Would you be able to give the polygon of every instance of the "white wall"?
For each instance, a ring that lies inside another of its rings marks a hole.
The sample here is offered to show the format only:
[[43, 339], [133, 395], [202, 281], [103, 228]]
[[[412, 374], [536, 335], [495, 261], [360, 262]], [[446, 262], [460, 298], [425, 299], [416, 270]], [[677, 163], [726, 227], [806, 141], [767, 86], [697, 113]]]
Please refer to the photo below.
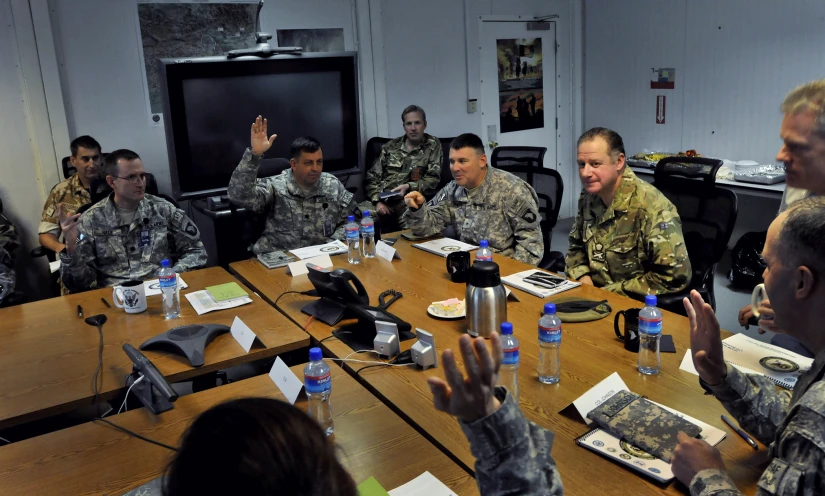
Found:
[[402, 135], [400, 114], [407, 105], [414, 103], [424, 108], [428, 119], [428, 132], [436, 136], [455, 136], [468, 131], [482, 135], [481, 113], [467, 113], [467, 99], [479, 98], [480, 91], [478, 53], [478, 17], [482, 15], [525, 15], [540, 16], [557, 14], [556, 26], [557, 40], [560, 46], [557, 58], [557, 100], [559, 104], [559, 143], [557, 155], [558, 163], [545, 162], [545, 166], [558, 169], [562, 174], [566, 188], [561, 217], [569, 216], [579, 188], [573, 165], [575, 161], [572, 145], [582, 124], [573, 122], [574, 83], [575, 79], [573, 56], [574, 30], [573, 6], [579, 2], [568, 0], [465, 0], [434, 0], [384, 0], [381, 9], [389, 136]]
[[[70, 133], [73, 137], [89, 133], [100, 142], [105, 150], [128, 147], [140, 154], [147, 169], [158, 177], [161, 190], [167, 193], [171, 190], [165, 136], [163, 126], [150, 126], [141, 71], [136, 0], [50, 0], [51, 12]], [[277, 29], [292, 28], [344, 28], [345, 49], [354, 51], [353, 4], [352, 0], [279, 0], [266, 2], [261, 17], [262, 28], [274, 35]]]
[[[645, 149], [668, 151], [695, 149], [703, 155], [737, 160], [750, 159], [772, 164], [781, 142], [778, 135], [781, 118], [779, 106], [784, 95], [797, 84], [825, 76], [825, 3], [820, 0], [795, 0], [791, 3], [768, 0], [632, 0], [621, 2], [602, 0], [586, 0], [584, 39], [585, 49], [585, 127], [603, 126], [615, 129], [623, 136], [629, 155]], [[676, 67], [675, 90], [652, 90], [648, 87], [652, 67]], [[667, 119], [664, 125], [655, 124], [655, 97], [659, 94], [667, 95]]]
[[33, 298], [48, 287], [48, 274], [45, 260], [33, 262], [27, 253], [39, 244], [37, 230], [43, 203], [49, 190], [57, 179], [54, 148], [35, 38], [35, 31], [28, 0], [0, 0], [0, 147], [3, 151], [3, 157], [0, 161], [0, 197], [5, 215], [15, 224], [22, 245], [16, 252], [16, 269], [19, 289]]

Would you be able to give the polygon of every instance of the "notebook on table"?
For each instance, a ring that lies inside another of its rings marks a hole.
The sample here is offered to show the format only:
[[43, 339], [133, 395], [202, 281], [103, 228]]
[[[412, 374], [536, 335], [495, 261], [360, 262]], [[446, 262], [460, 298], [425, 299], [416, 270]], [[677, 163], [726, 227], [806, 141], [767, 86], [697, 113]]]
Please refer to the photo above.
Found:
[[469, 244], [450, 238], [440, 238], [425, 242], [414, 244], [412, 246], [445, 258], [452, 252], [464, 251], [468, 251], [479, 248], [478, 246]]
[[[577, 444], [601, 455], [616, 461], [660, 482], [666, 483], [675, 478], [669, 463], [650, 454], [628, 442], [624, 441], [600, 428], [596, 428], [576, 439]], [[662, 408], [700, 427], [701, 431], [698, 437], [714, 446], [719, 444], [726, 436], [726, 432], [666, 406], [652, 402]]]

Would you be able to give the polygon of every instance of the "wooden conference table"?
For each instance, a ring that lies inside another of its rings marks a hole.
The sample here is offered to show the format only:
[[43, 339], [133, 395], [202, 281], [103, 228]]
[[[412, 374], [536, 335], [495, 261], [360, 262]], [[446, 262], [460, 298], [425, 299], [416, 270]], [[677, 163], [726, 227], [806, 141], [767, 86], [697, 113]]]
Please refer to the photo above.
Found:
[[[573, 415], [558, 413], [574, 400], [612, 373], [617, 372], [631, 390], [725, 430], [729, 436], [718, 445], [730, 474], [741, 490], [752, 494], [759, 476], [766, 466], [767, 450], [763, 448], [756, 452], [721, 422], [720, 415], [725, 411], [716, 399], [704, 395], [696, 376], [680, 370], [679, 365], [689, 344], [689, 324], [686, 318], [665, 311], [664, 333], [673, 335], [677, 353], [662, 353], [662, 371], [656, 376], [643, 376], [636, 369], [636, 355], [625, 350], [614, 334], [613, 318], [617, 310], [642, 306], [638, 302], [588, 285], [562, 294], [596, 300], [607, 300], [614, 311], [609, 317], [593, 322], [564, 325], [561, 350], [562, 376], [560, 383], [553, 385], [538, 383], [536, 371], [538, 361], [537, 322], [545, 300], [514, 289], [520, 302], [508, 302], [508, 320], [513, 323], [516, 337], [520, 339], [520, 405], [529, 419], [556, 433], [553, 456], [559, 468], [565, 488], [572, 494], [640, 494], [683, 493], [687, 490], [680, 484], [661, 485], [577, 445], [574, 440], [588, 431], [583, 421]], [[343, 255], [333, 258], [336, 267], [348, 268], [361, 280], [375, 305], [379, 293], [390, 288], [403, 292], [403, 297], [390, 306], [389, 311], [412, 325], [434, 334], [439, 355], [447, 348], [456, 349], [458, 337], [465, 332], [465, 320], [440, 320], [429, 317], [425, 310], [430, 303], [454, 297], [463, 298], [465, 286], [448, 280], [444, 259], [414, 247], [400, 236], [394, 247], [402, 258], [391, 263], [379, 258], [364, 260], [360, 265], [349, 265]], [[361, 382], [471, 472], [474, 461], [467, 441], [455, 419], [434, 409], [426, 378], [430, 376], [444, 377], [440, 367], [423, 371], [416, 367], [373, 367], [357, 375]], [[290, 277], [284, 268], [268, 270], [255, 259], [230, 264], [230, 270], [273, 303], [284, 291], [305, 291], [313, 288], [306, 276]], [[279, 307], [301, 324], [309, 320], [299, 309], [312, 298], [289, 293], [280, 299]], [[320, 343], [328, 355], [341, 358], [352, 353], [352, 349], [334, 337]], [[504, 276], [530, 268], [527, 264], [500, 256], [494, 258]], [[330, 336], [332, 328], [313, 319], [306, 330], [318, 341]], [[402, 351], [409, 349], [416, 340], [401, 342]], [[375, 355], [363, 354], [355, 357], [373, 361]], [[350, 370], [358, 370], [363, 364], [346, 364]]]
[[[187, 380], [212, 371], [268, 357], [307, 346], [310, 337], [286, 319], [266, 302], [246, 288], [253, 302], [233, 309], [217, 311], [198, 316], [183, 295], [213, 285], [238, 281], [222, 268], [214, 267], [181, 274], [189, 289], [181, 290], [181, 318], [167, 320], [162, 316], [161, 296], [149, 296], [147, 311], [139, 314], [127, 314], [112, 304], [112, 288], [102, 289], [39, 301], [0, 310], [0, 429], [5, 428], [68, 411], [93, 403], [92, 377], [97, 367], [99, 339], [96, 327], [90, 326], [77, 313], [77, 306], [81, 304], [85, 318], [102, 312], [108, 318], [102, 329], [104, 345], [100, 400], [111, 399], [123, 389], [126, 376], [131, 372], [132, 363], [121, 347], [125, 342], [137, 347], [147, 339], [174, 327], [196, 323], [215, 323], [230, 326], [237, 315], [257, 334], [266, 347], [256, 343], [248, 355], [229, 333], [218, 336], [205, 350], [205, 365], [194, 369], [185, 357], [165, 352], [143, 351], [170, 383]], [[113, 307], [108, 309], [100, 299], [105, 298]]]
[[[102, 423], [91, 422], [33, 438], [0, 448], [0, 494], [24, 494], [119, 495], [161, 476], [173, 453], [166, 449], [140, 440]], [[395, 488], [428, 471], [459, 495], [478, 495], [475, 480], [339, 367], [332, 367], [334, 436], [343, 463], [357, 484], [373, 475], [386, 489]], [[260, 396], [285, 399], [267, 374], [179, 398], [173, 409], [156, 416], [143, 408], [110, 417], [112, 422], [162, 443], [177, 446], [181, 436], [197, 415], [216, 404], [239, 397]], [[302, 395], [295, 404], [306, 412], [306, 398]], [[292, 372], [301, 377], [303, 365], [292, 367]]]

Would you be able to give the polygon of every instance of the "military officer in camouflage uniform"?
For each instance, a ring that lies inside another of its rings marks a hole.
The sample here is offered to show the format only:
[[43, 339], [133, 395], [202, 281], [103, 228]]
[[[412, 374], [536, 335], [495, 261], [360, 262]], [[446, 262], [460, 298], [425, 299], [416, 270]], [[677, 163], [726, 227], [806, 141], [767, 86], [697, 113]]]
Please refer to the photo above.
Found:
[[652, 185], [639, 179], [625, 163], [624, 145], [620, 136], [612, 130], [594, 127], [580, 137], [578, 143], [579, 172], [583, 188], [579, 201], [578, 213], [569, 236], [569, 247], [566, 257], [566, 272], [570, 278], [627, 296], [643, 297], [648, 294], [663, 294], [679, 292], [690, 282], [691, 268], [681, 228], [681, 222], [673, 204]]
[[106, 157], [104, 168], [107, 182], [114, 192], [106, 199], [98, 202], [81, 215], [69, 213], [59, 206], [60, 223], [66, 239], [66, 249], [60, 253], [62, 283], [72, 292], [116, 285], [127, 280], [152, 278], [160, 268], [162, 259], [170, 259], [176, 273], [201, 267], [206, 264], [207, 256], [197, 228], [182, 210], [165, 200], [145, 193], [145, 176], [142, 162], [137, 154], [129, 150], [117, 150]]
[[335, 176], [323, 172], [323, 155], [319, 142], [311, 137], [297, 138], [292, 145], [291, 168], [274, 177], [256, 179], [259, 164], [264, 153], [271, 147], [277, 135], [267, 136], [267, 120], [258, 116], [251, 130], [251, 147], [246, 150], [240, 163], [232, 175], [228, 188], [228, 195], [231, 201], [237, 205], [259, 212], [268, 212], [265, 228], [260, 238], [252, 247], [254, 253], [259, 254], [326, 243], [334, 239], [343, 240], [347, 216], [356, 209], [353, 196]]
[[538, 264], [543, 257], [544, 247], [536, 194], [531, 186], [519, 178], [507, 172], [489, 167], [480, 138], [473, 134], [462, 134], [451, 143], [450, 156], [451, 171], [455, 179], [449, 183], [427, 204], [421, 192], [414, 191], [404, 198], [410, 209], [406, 215], [408, 224], [415, 235], [428, 236], [440, 233], [447, 227], [452, 227], [460, 241], [477, 244], [483, 239], [488, 240], [490, 248], [494, 251], [532, 265]]
[[4, 215], [0, 212], [0, 304], [2, 304], [6, 297], [14, 291], [16, 283], [16, 275], [14, 267], [14, 252], [19, 245], [19, 238], [13, 223]]
[[89, 189], [91, 182], [99, 177], [102, 164], [101, 146], [95, 139], [89, 136], [80, 136], [71, 142], [71, 164], [76, 168], [77, 172], [67, 179], [54, 186], [45, 202], [38, 231], [40, 245], [57, 253], [65, 248], [58, 218], [58, 207], [62, 206], [67, 214], [74, 214], [81, 206], [90, 202], [91, 198]]
[[[776, 157], [777, 163], [783, 162], [786, 173], [786, 184], [778, 213], [784, 212], [790, 205], [804, 198], [825, 196], [825, 78], [803, 84], [790, 91], [783, 101], [780, 108], [784, 115], [781, 125], [780, 134], [783, 144]], [[814, 355], [775, 326], [770, 301], [764, 299], [759, 308], [759, 332], [770, 331], [778, 333], [771, 338], [771, 343], [791, 350], [802, 355], [811, 357]], [[747, 327], [753, 315], [750, 303], [741, 309], [738, 317], [740, 325]]]
[[[405, 228], [403, 217], [406, 210], [402, 197], [410, 191], [419, 191], [428, 194], [434, 192], [438, 186], [443, 162], [443, 151], [439, 139], [424, 132], [427, 126], [426, 115], [423, 108], [411, 104], [402, 111], [402, 119], [405, 135], [392, 140], [384, 145], [379, 156], [366, 174], [365, 187], [367, 200], [362, 204], [361, 210], [377, 210], [379, 217], [394, 216], [401, 228]], [[379, 200], [378, 194], [385, 191], [400, 192], [402, 196], [384, 203]]]
[[492, 356], [483, 337], [472, 339], [466, 334], [458, 339], [467, 378], [463, 376], [457, 365], [453, 350], [447, 349], [441, 354], [445, 379], [430, 377], [428, 381], [434, 400], [435, 408], [457, 417], [463, 431], [469, 440], [472, 454], [476, 458], [475, 474], [480, 494], [490, 496], [519, 494], [542, 496], [563, 494], [562, 482], [551, 453], [554, 436], [551, 432], [527, 420], [520, 409], [517, 401], [505, 387], [496, 387], [503, 354], [499, 333], [493, 332], [490, 337]]
[[[822, 324], [822, 303], [825, 299], [825, 262], [821, 256], [825, 251], [825, 198], [809, 198], [796, 203], [774, 220], [769, 228], [763, 254], [767, 267], [764, 273], [765, 289], [773, 307], [777, 326], [816, 354], [811, 368], [800, 376], [791, 392], [777, 389], [775, 384], [762, 375], [745, 373], [725, 362], [719, 324], [710, 306], [694, 291], [685, 303], [690, 321], [690, 340], [693, 363], [700, 377], [700, 385], [717, 398], [738, 421], [743, 428], [769, 447], [770, 463], [758, 482], [757, 495], [825, 495], [825, 364], [825, 335]], [[688, 487], [693, 496], [724, 495], [729, 496], [741, 494], [727, 473], [720, 452], [706, 442], [680, 434], [680, 443], [674, 454], [672, 465], [674, 475]], [[785, 370], [797, 365], [788, 359]]]

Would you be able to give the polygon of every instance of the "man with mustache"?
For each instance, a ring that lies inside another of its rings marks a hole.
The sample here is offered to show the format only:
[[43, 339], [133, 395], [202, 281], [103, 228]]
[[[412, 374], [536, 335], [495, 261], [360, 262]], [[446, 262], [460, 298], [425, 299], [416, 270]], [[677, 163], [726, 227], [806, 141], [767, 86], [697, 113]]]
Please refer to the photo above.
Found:
[[257, 171], [264, 154], [272, 145], [277, 135], [267, 135], [267, 120], [258, 116], [251, 129], [251, 146], [246, 150], [240, 163], [232, 175], [228, 188], [230, 202], [257, 212], [268, 212], [264, 231], [252, 248], [253, 253], [260, 254], [326, 243], [334, 239], [343, 240], [347, 218], [356, 208], [353, 196], [335, 176], [323, 172], [323, 154], [319, 141], [307, 136], [298, 138], [292, 143], [291, 150], [290, 168], [275, 176], [257, 179]]

